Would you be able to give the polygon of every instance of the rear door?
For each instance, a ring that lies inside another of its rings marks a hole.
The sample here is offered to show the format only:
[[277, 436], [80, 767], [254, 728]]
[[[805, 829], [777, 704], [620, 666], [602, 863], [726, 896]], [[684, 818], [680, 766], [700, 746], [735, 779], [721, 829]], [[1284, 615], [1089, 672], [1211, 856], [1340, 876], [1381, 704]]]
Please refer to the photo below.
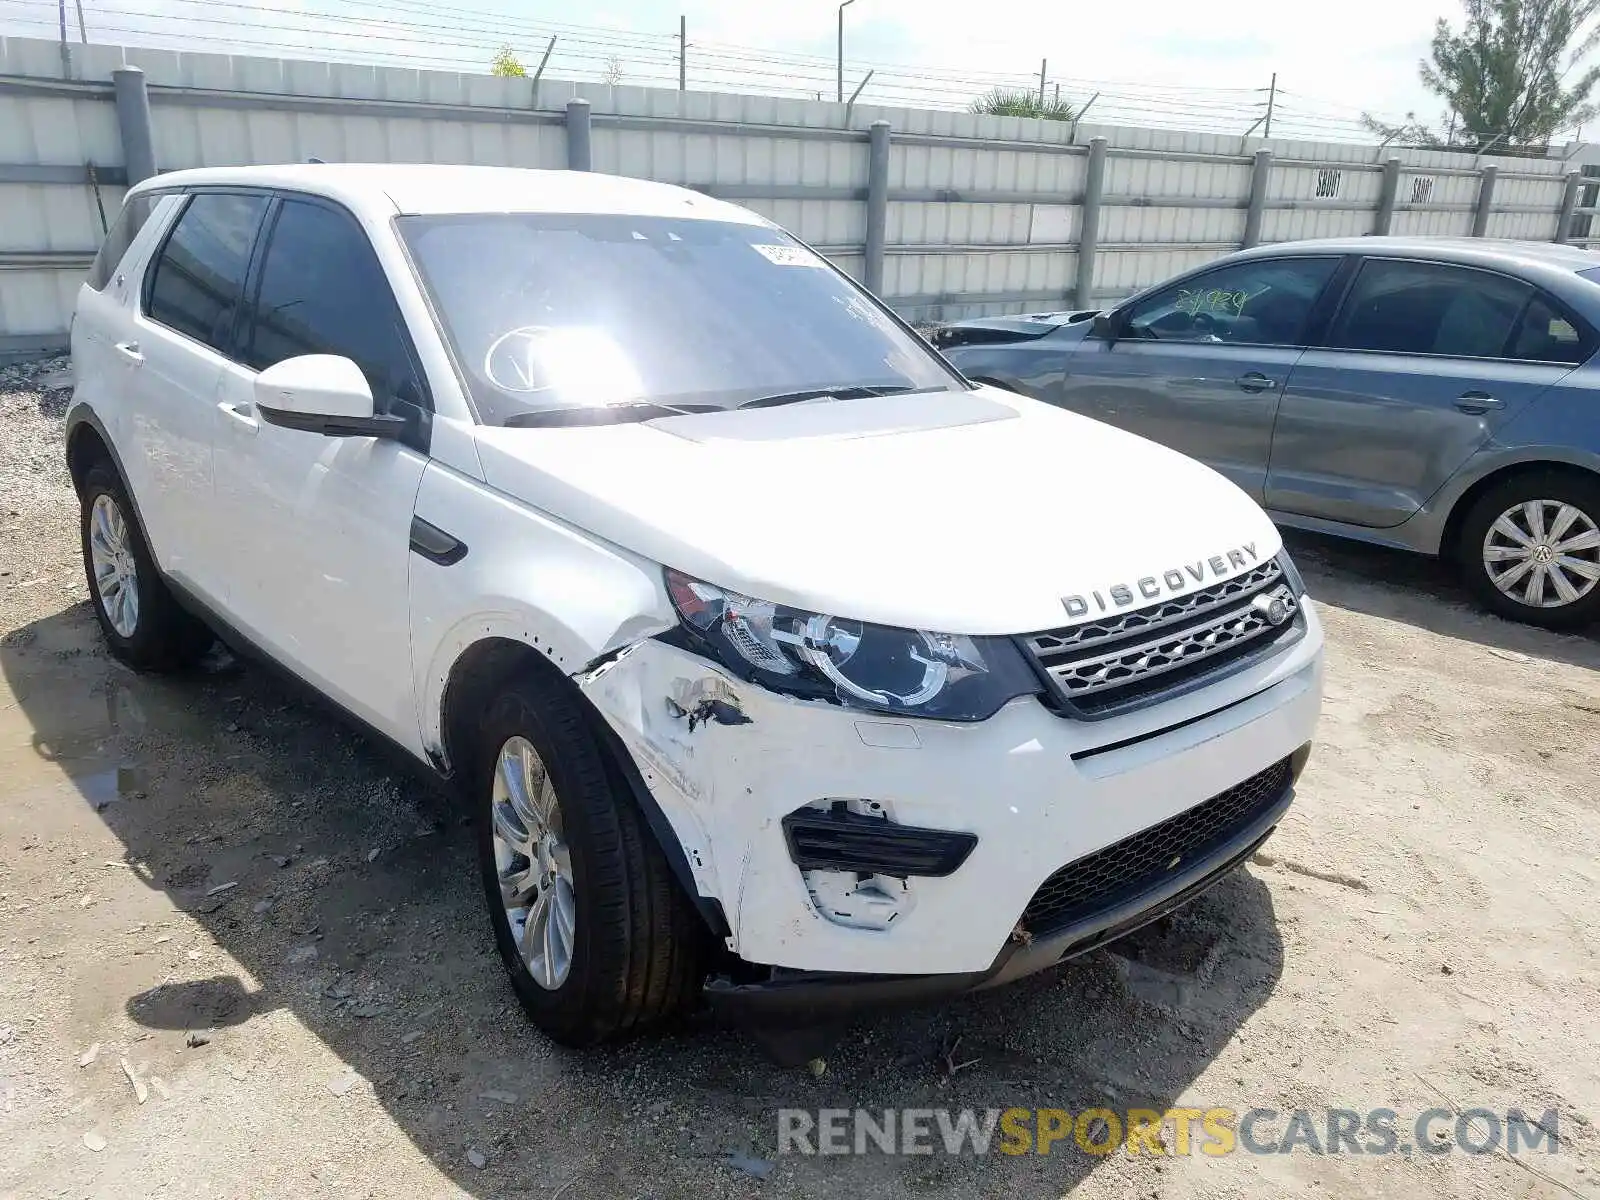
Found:
[[1214, 467], [1258, 500], [1262, 499], [1274, 422], [1282, 390], [1302, 352], [1305, 336], [1319, 299], [1340, 264], [1338, 255], [1248, 259], [1179, 281], [1117, 314], [1117, 340], [1086, 340], [1068, 362], [1060, 400], [1064, 406], [1181, 451]]
[[1364, 259], [1329, 329], [1324, 346], [1309, 348], [1296, 365], [1279, 409], [1264, 500], [1268, 509], [1369, 527], [1393, 527], [1411, 517], [1499, 428], [1573, 368], [1591, 349], [1578, 324], [1558, 302], [1524, 281], [1492, 271], [1441, 262], [1375, 257]]
[[256, 192], [205, 192], [190, 196], [146, 273], [137, 310], [110, 353], [124, 368], [131, 416], [124, 452], [135, 460], [127, 464], [146, 530], [164, 572], [214, 606], [222, 600], [226, 568], [220, 549], [212, 492], [212, 410], [238, 312], [242, 288], [267, 198]]

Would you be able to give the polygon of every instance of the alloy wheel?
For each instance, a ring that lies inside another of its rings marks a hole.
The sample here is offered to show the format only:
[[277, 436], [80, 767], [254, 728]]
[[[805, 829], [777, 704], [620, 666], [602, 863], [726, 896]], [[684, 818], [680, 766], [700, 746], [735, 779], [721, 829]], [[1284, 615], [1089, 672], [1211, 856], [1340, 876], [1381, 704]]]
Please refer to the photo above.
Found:
[[570, 851], [564, 840], [561, 809], [549, 772], [532, 743], [516, 735], [504, 743], [496, 760], [491, 804], [492, 834], [501, 901], [521, 958], [535, 982], [549, 991], [559, 989], [570, 974], [575, 943], [576, 909]]
[[115, 498], [102, 492], [95, 497], [91, 508], [89, 546], [95, 586], [107, 618], [116, 633], [124, 639], [131, 638], [137, 629], [139, 613], [138, 569], [130, 539], [128, 525]]
[[1559, 608], [1579, 601], [1600, 585], [1600, 528], [1593, 517], [1574, 505], [1559, 500], [1533, 499], [1507, 509], [1489, 527], [1482, 546], [1482, 561], [1489, 579], [1501, 593], [1522, 604], [1539, 608]]

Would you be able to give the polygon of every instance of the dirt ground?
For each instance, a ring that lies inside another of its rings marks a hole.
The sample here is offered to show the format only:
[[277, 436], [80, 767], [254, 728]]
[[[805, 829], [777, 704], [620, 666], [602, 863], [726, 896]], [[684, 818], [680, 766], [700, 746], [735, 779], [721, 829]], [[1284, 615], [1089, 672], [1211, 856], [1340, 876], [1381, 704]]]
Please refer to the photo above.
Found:
[[[591, 1054], [555, 1049], [522, 1019], [494, 956], [472, 865], [471, 832], [448, 801], [265, 673], [218, 658], [193, 679], [138, 678], [104, 654], [82, 582], [75, 503], [61, 461], [60, 420], [68, 393], [38, 386], [52, 366], [0, 374], [0, 1197], [284, 1197], [891, 1196], [1600, 1196], [1600, 938], [1592, 915], [1600, 884], [1600, 641], [1521, 629], [1473, 611], [1434, 563], [1321, 540], [1290, 539], [1328, 626], [1328, 692], [1318, 743], [1292, 811], [1259, 858], [1182, 912], [1058, 972], [940, 1009], [869, 1020], [846, 1033], [821, 1075], [774, 1066], [743, 1033], [706, 1026]], [[776, 1157], [778, 1108], [1094, 1106], [1396, 1109], [1402, 1125], [1427, 1108], [1558, 1111], [1560, 1152], [1506, 1155], [1088, 1155], [1064, 1145], [1048, 1156]], [[965, 1069], [948, 1079], [941, 1052], [958, 1034]]]

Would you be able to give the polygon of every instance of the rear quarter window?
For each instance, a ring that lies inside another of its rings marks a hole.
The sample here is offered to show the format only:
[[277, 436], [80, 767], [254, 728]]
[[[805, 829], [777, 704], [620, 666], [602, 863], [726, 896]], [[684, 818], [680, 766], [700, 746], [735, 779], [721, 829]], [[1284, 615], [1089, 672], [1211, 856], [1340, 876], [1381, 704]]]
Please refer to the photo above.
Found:
[[90, 269], [87, 281], [90, 287], [102, 292], [115, 273], [118, 266], [150, 216], [162, 194], [146, 192], [127, 198], [116, 219], [107, 232]]

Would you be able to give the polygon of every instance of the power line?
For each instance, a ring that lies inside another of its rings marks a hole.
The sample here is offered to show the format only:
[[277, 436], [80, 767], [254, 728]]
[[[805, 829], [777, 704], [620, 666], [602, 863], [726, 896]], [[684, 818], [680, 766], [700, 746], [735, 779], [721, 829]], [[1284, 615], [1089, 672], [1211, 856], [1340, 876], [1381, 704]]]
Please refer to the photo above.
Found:
[[[626, 55], [627, 82], [677, 84], [678, 36], [612, 30], [557, 21], [530, 21], [418, 0], [386, 0], [383, 17], [297, 10], [294, 21], [263, 21], [236, 5], [217, 0], [165, 0], [202, 9], [173, 34], [116, 23], [117, 19], [171, 20], [170, 14], [93, 1], [88, 24], [98, 34], [113, 33], [186, 45], [197, 43], [338, 56], [350, 60], [481, 68], [494, 50], [520, 39], [557, 40], [557, 69], [597, 75], [615, 57]], [[1068, 94], [1098, 92], [1096, 121], [1172, 125], [1204, 132], [1239, 133], [1262, 113], [1264, 89], [1134, 83], [1073, 78], [1056, 81]], [[810, 96], [830, 83], [835, 63], [826, 57], [694, 41], [696, 73], [702, 85], [773, 94]], [[850, 70], [867, 67], [873, 71], [872, 101], [878, 103], [898, 101], [918, 107], [968, 108], [977, 92], [989, 86], [1034, 91], [1037, 76], [883, 63], [851, 63]], [[1357, 119], [1280, 105], [1277, 122], [1281, 135], [1297, 128], [1370, 136]], [[54, 14], [54, 0], [0, 0], [0, 4]], [[21, 16], [21, 22], [51, 28], [54, 20]], [[416, 53], [425, 46], [449, 53]], [[1296, 95], [1307, 104], [1321, 103]]]

